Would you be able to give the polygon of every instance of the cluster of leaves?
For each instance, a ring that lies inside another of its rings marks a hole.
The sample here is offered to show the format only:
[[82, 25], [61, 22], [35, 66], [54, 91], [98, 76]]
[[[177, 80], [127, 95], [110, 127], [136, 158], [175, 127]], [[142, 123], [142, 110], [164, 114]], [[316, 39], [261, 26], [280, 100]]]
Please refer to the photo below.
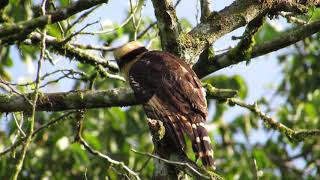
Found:
[[[288, 179], [315, 178], [320, 172], [320, 162], [319, 139], [311, 139], [301, 143], [293, 143], [279, 133], [269, 129], [265, 129], [257, 117], [250, 113], [240, 115], [233, 120], [226, 122], [224, 117], [229, 107], [221, 102], [210, 100], [208, 105], [216, 108], [213, 118], [208, 120], [209, 124], [214, 124], [216, 132], [209, 132], [215, 140], [214, 144], [215, 156], [217, 160], [217, 172], [227, 179], [252, 179], [258, 176], [264, 179]], [[25, 159], [21, 179], [40, 179], [44, 178], [57, 179], [103, 179], [107, 177], [111, 179], [123, 178], [126, 174], [123, 170], [96, 156], [90, 154], [80, 145], [74, 141], [77, 133], [75, 116], [72, 115], [44, 130], [35, 137]], [[142, 179], [151, 179], [153, 168], [152, 162], [147, 163], [148, 157], [132, 153], [131, 148], [145, 152], [153, 152], [153, 147], [145, 116], [140, 106], [123, 108], [117, 107], [105, 109], [86, 110], [84, 121], [84, 137], [93, 148], [102, 152], [114, 159], [125, 163], [140, 175]], [[311, 129], [320, 128], [318, 115], [320, 111], [319, 70], [320, 66], [319, 59], [320, 45], [319, 34], [298, 44], [295, 51], [281, 57], [279, 61], [283, 68], [283, 80], [276, 91], [276, 95], [285, 101], [276, 112], [277, 119], [290, 127], [298, 129]], [[12, 59], [12, 47], [18, 49], [21, 61], [27, 63], [38, 59], [38, 48], [30, 45], [0, 46], [0, 72], [1, 78], [7, 81], [16, 81], [15, 77], [10, 77], [10, 70], [14, 69], [17, 61]], [[111, 44], [118, 39], [127, 36], [132, 41], [137, 33], [144, 31], [153, 21], [147, 17], [139, 17], [139, 13], [133, 17], [141, 21], [138, 27], [131, 20], [125, 25], [106, 35], [100, 35], [98, 40]], [[38, 5], [33, 5], [32, 1], [11, 0], [4, 11], [0, 11], [2, 15], [2, 20], [8, 23], [29, 19], [36, 15], [31, 13], [33, 8], [40, 9]], [[248, 93], [246, 84], [242, 76], [237, 75], [231, 77], [220, 75], [204, 80], [218, 88], [238, 89], [240, 98], [245, 99]], [[22, 136], [16, 137], [19, 131], [12, 115], [4, 115], [2, 119], [2, 129], [0, 133], [0, 149], [9, 146]], [[78, 63], [76, 69], [87, 74], [91, 77], [95, 77], [94, 89], [111, 89], [125, 85], [117, 80], [101, 78], [94, 67]], [[16, 148], [14, 152], [4, 155], [0, 157], [0, 179], [6, 179], [13, 174], [20, 148]], [[56, 24], [47, 26], [49, 35], [59, 38], [68, 34], [68, 22], [61, 22], [60, 27]], [[63, 113], [38, 112], [36, 118], [36, 128], [58, 117]], [[271, 38], [276, 34], [280, 35], [270, 24], [266, 23], [258, 35], [259, 39], [258, 43]], [[159, 49], [159, 41], [157, 37], [157, 29], [155, 25], [139, 40], [147, 42], [153, 39], [152, 48]], [[250, 144], [249, 139], [253, 133], [258, 131], [263, 131], [260, 138], [266, 141]], [[83, 89], [88, 86], [88, 82], [75, 79], [73, 89]], [[27, 129], [27, 114], [16, 113], [17, 121], [24, 120], [23, 130]], [[69, 1], [65, 0], [54, 1], [58, 7], [67, 6]], [[184, 19], [182, 25], [185, 30], [190, 28], [188, 21]], [[269, 107], [269, 101], [261, 100], [265, 107]], [[20, 93], [25, 93], [28, 88], [20, 88]], [[127, 13], [127, 19], [132, 15], [130, 9]], [[67, 34], [60, 32], [62, 27]], [[297, 164], [304, 165], [297, 169]], [[111, 27], [118, 27], [116, 23]], [[237, 138], [244, 137], [244, 141]], [[110, 56], [109, 51], [106, 56]]]
[[[228, 111], [228, 106], [217, 103], [213, 123], [218, 126], [218, 135], [215, 134], [216, 141], [215, 154], [222, 161], [218, 161], [218, 172], [225, 175], [225, 179], [254, 179], [258, 177], [265, 179], [313, 179], [319, 176], [320, 170], [319, 138], [311, 138], [299, 143], [290, 141], [286, 136], [282, 135], [278, 132], [268, 128], [267, 124], [259, 123], [259, 118], [250, 113], [241, 115], [237, 117], [229, 123], [225, 123], [223, 115]], [[275, 119], [293, 129], [319, 129], [320, 98], [319, 83], [319, 51], [320, 47], [319, 34], [312, 36], [297, 44], [286, 54], [279, 56], [279, 64], [282, 68], [282, 80], [276, 89], [271, 99], [265, 99], [264, 97], [256, 102], [269, 112], [275, 113]], [[214, 85], [218, 87], [240, 89], [240, 98], [246, 97], [246, 85], [239, 80], [240, 88], [229, 83], [234, 82], [235, 76], [228, 80], [224, 77], [214, 77], [218, 80], [213, 79]], [[260, 32], [256, 35], [257, 43], [270, 39], [274, 36], [282, 35], [271, 24], [265, 23]], [[277, 109], [273, 111], [274, 105], [271, 105], [276, 98], [280, 101], [277, 105]], [[259, 137], [252, 138], [252, 135], [259, 135]]]
[[[103, 179], [107, 177], [114, 180], [118, 177], [125, 177], [126, 172], [122, 169], [111, 164], [107, 161], [91, 154], [84, 149], [79, 143], [75, 142], [77, 132], [75, 115], [71, 115], [49, 128], [36, 135], [27, 154], [20, 179], [40, 179], [44, 178], [63, 179], [82, 179], [86, 177], [90, 179]], [[126, 108], [117, 107], [105, 109], [99, 109], [87, 110], [85, 114], [83, 136], [88, 143], [95, 149], [104, 153], [116, 160], [122, 162], [130, 167], [135, 171], [141, 171], [140, 176], [150, 179], [152, 176], [153, 166], [148, 157], [134, 154], [131, 149], [142, 151], [152, 152], [153, 148], [151, 139], [146, 122], [146, 118], [141, 107], [134, 106]], [[39, 47], [22, 44], [17, 45], [0, 47], [0, 67], [1, 79], [13, 83], [17, 82], [18, 77], [10, 77], [10, 71], [16, 70], [15, 61], [21, 61], [26, 64], [32, 64], [38, 60], [39, 52]], [[3, 16], [10, 17], [5, 23], [19, 22], [39, 15], [40, 8], [39, 4], [35, 4], [31, 1], [12, 0], [6, 7], [3, 12]], [[1, 119], [2, 123], [0, 137], [0, 147], [1, 151], [12, 144], [18, 141], [22, 137], [11, 114], [3, 114]], [[110, 89], [124, 86], [124, 83], [117, 80], [101, 78], [94, 67], [79, 62], [75, 70], [84, 72], [90, 77], [96, 77], [93, 89]], [[138, 31], [133, 25], [131, 21], [116, 31], [105, 36], [101, 35], [100, 40], [111, 44], [114, 41], [125, 36], [129, 36], [131, 40], [135, 32], [139, 32], [153, 22], [148, 18], [142, 19]], [[6, 179], [12, 176], [15, 170], [15, 166], [20, 153], [20, 148], [16, 148], [13, 152], [2, 156], [0, 159], [0, 179]], [[69, 35], [72, 31], [69, 27], [71, 20], [77, 18], [73, 17], [65, 21], [59, 23], [61, 24], [47, 25], [48, 35], [58, 38]], [[56, 118], [60, 117], [63, 113], [58, 113], [38, 112], [36, 115], [36, 129], [42, 125]], [[18, 122], [23, 121], [22, 130], [28, 129], [28, 114], [14, 113]], [[82, 89], [88, 87], [88, 81], [74, 79], [74, 84], [71, 90]], [[155, 37], [156, 31], [152, 28], [141, 40], [147, 41], [151, 37]], [[55, 1], [56, 8], [68, 6], [69, 1], [64, 0]], [[22, 93], [26, 93], [31, 88], [27, 88], [18, 86], [17, 89]], [[20, 58], [14, 60], [12, 59], [14, 51], [19, 51]], [[153, 44], [154, 48], [159, 48], [157, 41]], [[52, 6], [48, 5], [48, 11], [52, 10]], [[29, 13], [25, 11], [31, 11], [35, 9], [37, 10]], [[113, 24], [112, 27], [117, 27], [117, 24]], [[59, 85], [62, 89], [64, 84]], [[129, 17], [131, 12], [127, 11]], [[47, 82], [44, 79], [43, 84]]]

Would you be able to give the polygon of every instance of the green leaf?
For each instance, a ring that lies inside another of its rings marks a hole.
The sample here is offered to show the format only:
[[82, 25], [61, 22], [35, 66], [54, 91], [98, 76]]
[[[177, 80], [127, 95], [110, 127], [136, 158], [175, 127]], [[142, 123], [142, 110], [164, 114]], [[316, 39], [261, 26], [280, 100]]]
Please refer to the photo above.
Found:
[[13, 65], [13, 60], [9, 57], [5, 59], [2, 61], [2, 63], [3, 65], [8, 67], [12, 67]]
[[269, 167], [269, 161], [267, 156], [264, 151], [260, 150], [254, 150], [253, 153], [254, 158], [256, 159], [257, 165], [260, 168], [265, 168]]
[[281, 34], [282, 33], [278, 31], [275, 27], [270, 24], [271, 23], [266, 22], [262, 27], [259, 32], [255, 35], [255, 42], [258, 44], [260, 44], [264, 42], [280, 36]]
[[101, 143], [98, 138], [89, 133], [84, 133], [84, 136], [86, 140], [90, 145], [91, 146], [95, 149], [100, 150], [102, 146], [101, 147]]
[[311, 103], [307, 103], [304, 108], [308, 116], [310, 116], [312, 118], [318, 117], [318, 112], [316, 111], [316, 107], [314, 107]]
[[73, 154], [77, 156], [81, 159], [82, 162], [86, 162], [86, 163], [90, 162], [90, 161], [87, 155], [87, 153], [84, 149], [83, 150], [79, 144], [73, 143], [75, 144], [71, 144], [69, 148], [72, 153]]
[[59, 0], [60, 3], [62, 7], [67, 7], [65, 6], [69, 5], [70, 0]]
[[48, 34], [55, 37], [60, 38], [62, 38], [61, 30], [60, 29], [58, 25], [59, 24], [52, 24], [54, 25], [49, 25], [47, 26]]
[[310, 8], [310, 11], [308, 12], [309, 16], [309, 22], [312, 22], [320, 20], [320, 9], [318, 8]]

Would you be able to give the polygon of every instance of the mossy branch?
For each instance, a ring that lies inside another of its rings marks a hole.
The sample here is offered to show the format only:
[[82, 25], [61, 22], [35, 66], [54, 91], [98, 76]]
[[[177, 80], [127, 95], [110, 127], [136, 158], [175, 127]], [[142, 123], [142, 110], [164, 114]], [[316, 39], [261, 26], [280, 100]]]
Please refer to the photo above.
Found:
[[[102, 108], [114, 106], [126, 106], [137, 105], [138, 103], [135, 98], [134, 95], [130, 89], [122, 88], [109, 90], [101, 91], [77, 91], [57, 93], [39, 93], [36, 110], [39, 111], [62, 111], [74, 109], [80, 109], [87, 108], [85, 109], [96, 108]], [[26, 100], [24, 96], [20, 95], [0, 94], [0, 112], [15, 112], [22, 111], [26, 112], [31, 111], [32, 107]], [[26, 98], [30, 98], [33, 94], [25, 94]]]
[[[53, 51], [67, 57], [71, 59], [75, 59], [74, 58], [78, 61], [82, 63], [89, 64], [97, 67], [98, 66], [100, 65], [107, 68], [112, 71], [117, 72], [118, 68], [116, 64], [97, 56], [90, 53], [82, 49], [72, 45], [72, 44], [67, 43], [63, 43], [64, 40], [59, 40], [51, 36], [47, 36], [46, 41], [46, 45], [48, 46], [49, 50]], [[39, 33], [31, 33], [30, 37], [24, 43], [32, 45], [38, 45], [38, 42], [39, 44], [41, 38], [41, 34]]]
[[172, 53], [178, 55], [180, 51], [180, 43], [178, 43], [178, 38], [181, 32], [181, 28], [177, 17], [175, 9], [171, 0], [152, 0], [153, 6], [155, 10], [155, 13], [157, 20], [161, 42], [162, 49], [164, 50]]
[[[320, 31], [320, 20], [312, 23], [292, 29], [290, 32], [287, 32], [279, 37], [265, 42], [261, 44], [254, 45], [250, 54], [250, 58], [258, 57], [278, 50], [296, 43], [299, 41], [304, 39]], [[245, 58], [238, 57], [236, 53], [233, 53], [237, 52], [236, 48], [232, 49], [225, 53], [209, 58], [210, 59], [201, 58], [193, 67], [194, 70], [200, 78], [201, 78], [209, 74], [229, 66], [242, 62], [246, 60]]]
[[80, 0], [75, 3], [65, 8], [59, 9], [36, 18], [29, 20], [21, 22], [15, 24], [11, 24], [0, 27], [0, 44], [8, 43], [7, 42], [8, 40], [13, 41], [11, 37], [15, 37], [13, 38], [21, 41], [28, 36], [25, 35], [27, 35], [33, 31], [37, 28], [39, 28], [43, 27], [48, 24], [52, 24], [66, 19], [75, 14], [82, 11], [95, 6], [99, 4], [105, 3], [108, 1], [106, 0]]
[[[125, 88], [115, 88], [115, 89], [99, 91], [92, 91], [88, 90], [80, 91], [63, 92], [57, 93], [43, 93], [39, 92], [39, 96], [36, 109], [38, 111], [62, 111], [76, 109], [80, 109], [103, 108], [117, 106], [129, 106], [136, 105], [140, 104], [136, 99], [131, 89]], [[31, 111], [32, 106], [30, 104], [26, 99], [32, 97], [32, 93], [28, 94], [0, 94], [0, 111], [5, 113], [12, 112], [25, 111], [23, 112]], [[215, 88], [208, 84], [204, 84], [204, 87], [208, 89], [210, 93], [208, 93], [209, 98], [214, 98], [219, 100], [228, 98], [233, 97], [238, 93], [234, 90], [223, 89], [219, 89]]]
[[220, 100], [224, 101], [225, 100], [228, 98], [232, 98], [236, 96], [238, 93], [238, 91], [237, 90], [227, 89], [219, 89], [214, 87], [210, 84], [206, 83], [202, 83], [203, 87], [206, 89], [207, 95], [208, 98]]
[[308, 130], [294, 130], [288, 127], [283, 124], [278, 122], [273, 118], [269, 116], [261, 111], [256, 103], [254, 104], [248, 104], [240, 100], [232, 98], [228, 99], [227, 101], [230, 106], [237, 105], [246, 108], [258, 116], [262, 119], [266, 126], [279, 131], [282, 134], [286, 135], [291, 141], [296, 142], [304, 141], [306, 139], [310, 137], [313, 137], [320, 136], [320, 130], [316, 129]]

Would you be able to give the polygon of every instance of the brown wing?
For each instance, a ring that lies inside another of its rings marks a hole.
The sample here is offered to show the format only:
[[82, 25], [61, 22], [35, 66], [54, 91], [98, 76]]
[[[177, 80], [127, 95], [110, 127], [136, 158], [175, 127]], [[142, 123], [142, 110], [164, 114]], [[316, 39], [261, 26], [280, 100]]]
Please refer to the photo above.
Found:
[[[139, 81], [134, 90], [136, 89], [139, 97], [144, 97], [145, 93], [149, 99], [153, 94], [157, 94], [162, 99], [166, 99], [171, 103], [173, 107], [176, 107], [176, 111], [186, 114], [192, 111], [201, 114], [205, 120], [207, 116], [207, 105], [204, 94], [202, 90], [200, 81], [192, 69], [183, 61], [168, 53], [156, 51], [150, 51], [143, 56], [141, 60], [137, 61], [129, 71], [133, 81]], [[135, 86], [136, 82], [130, 82], [132, 86]]]
[[[131, 68], [129, 74], [130, 85], [133, 89], [138, 100], [145, 102], [144, 105], [146, 113], [149, 118], [158, 119], [164, 122], [167, 131], [171, 133], [172, 136], [184, 151], [185, 143], [183, 134], [185, 134], [191, 139], [193, 147], [197, 157], [202, 157], [212, 151], [211, 146], [209, 141], [204, 141], [203, 138], [208, 139], [208, 134], [203, 125], [203, 123], [207, 116], [207, 105], [204, 94], [202, 90], [201, 83], [191, 68], [183, 61], [168, 53], [156, 51], [151, 51], [144, 54]], [[204, 164], [211, 165], [213, 163], [212, 157], [210, 160], [202, 158]]]

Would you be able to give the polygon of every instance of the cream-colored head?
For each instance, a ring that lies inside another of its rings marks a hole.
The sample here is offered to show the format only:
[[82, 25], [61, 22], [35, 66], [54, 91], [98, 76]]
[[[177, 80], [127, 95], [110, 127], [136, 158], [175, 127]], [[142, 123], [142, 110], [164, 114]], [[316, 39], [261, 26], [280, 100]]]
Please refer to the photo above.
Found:
[[124, 71], [128, 71], [131, 67], [134, 62], [138, 60], [138, 57], [148, 51], [142, 44], [136, 41], [132, 41], [118, 48], [114, 51], [114, 56], [116, 60], [121, 72], [123, 73], [127, 73]]
[[114, 51], [114, 56], [116, 60], [120, 60], [120, 59], [134, 50], [135, 50], [139, 48], [144, 47], [140, 42], [136, 41], [132, 41], [118, 48]]

